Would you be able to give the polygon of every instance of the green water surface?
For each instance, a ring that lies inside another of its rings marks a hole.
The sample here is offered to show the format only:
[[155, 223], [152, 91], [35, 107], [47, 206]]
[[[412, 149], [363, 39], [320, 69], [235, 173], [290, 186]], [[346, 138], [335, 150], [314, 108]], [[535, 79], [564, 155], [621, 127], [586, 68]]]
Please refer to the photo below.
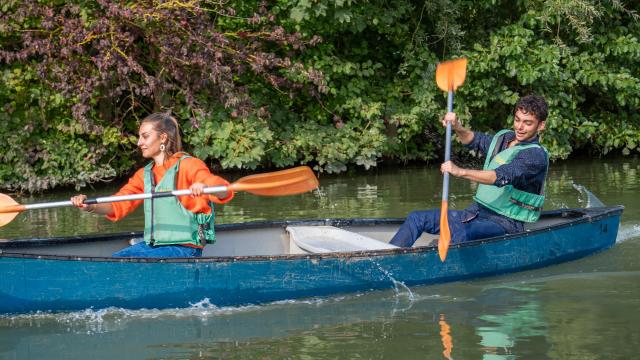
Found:
[[[407, 288], [399, 284], [395, 289], [232, 308], [216, 308], [201, 298], [189, 309], [147, 310], [106, 309], [54, 314], [42, 313], [0, 317], [0, 359], [191, 359], [204, 358], [239, 359], [530, 359], [635, 359], [640, 350], [640, 159], [631, 157], [617, 159], [579, 159], [552, 164], [547, 185], [547, 209], [584, 206], [586, 200], [571, 185], [578, 184], [585, 186], [606, 204], [623, 204], [625, 209], [616, 247], [584, 259], [533, 271], [444, 285]], [[346, 175], [320, 177], [321, 187], [317, 192], [285, 198], [264, 198], [240, 193], [231, 203], [217, 208], [217, 223], [268, 220], [341, 217], [403, 217], [411, 210], [439, 207], [442, 179], [436, 167], [413, 166]], [[142, 211], [138, 211], [117, 224], [69, 207], [28, 212], [20, 215], [10, 224], [0, 229], [0, 238], [59, 236], [137, 230], [143, 227]], [[475, 185], [452, 178], [450, 208], [462, 209], [470, 203]], [[70, 192], [55, 193], [17, 199], [21, 204], [68, 199]], [[108, 195], [117, 189], [116, 185], [85, 191], [90, 197]]]

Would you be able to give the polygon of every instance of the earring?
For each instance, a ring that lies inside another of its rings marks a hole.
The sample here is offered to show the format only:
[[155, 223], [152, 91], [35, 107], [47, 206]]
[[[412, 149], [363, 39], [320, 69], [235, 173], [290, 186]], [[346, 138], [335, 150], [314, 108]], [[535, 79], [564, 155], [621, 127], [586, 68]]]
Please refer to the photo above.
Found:
[[165, 152], [165, 145], [163, 142], [160, 146], [160, 150], [161, 152]]

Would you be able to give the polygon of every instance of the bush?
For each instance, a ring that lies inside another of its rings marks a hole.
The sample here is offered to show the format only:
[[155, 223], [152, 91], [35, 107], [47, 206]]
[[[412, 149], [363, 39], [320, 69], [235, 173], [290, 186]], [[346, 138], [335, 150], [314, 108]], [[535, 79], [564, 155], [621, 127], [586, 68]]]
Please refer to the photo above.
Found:
[[457, 92], [455, 108], [465, 123], [476, 130], [491, 131], [510, 126], [512, 107], [520, 96], [533, 92], [545, 96], [552, 107], [542, 142], [554, 158], [565, 158], [578, 149], [597, 154], [637, 152], [639, 142], [640, 46], [637, 14], [616, 1], [444, 1], [419, 3], [403, 0], [355, 2], [351, 1], [308, 0], [151, 2], [10, 1], [2, 3], [0, 18], [0, 99], [5, 111], [0, 114], [0, 136], [6, 139], [6, 150], [0, 154], [0, 188], [35, 192], [61, 185], [82, 185], [126, 175], [139, 159], [134, 147], [139, 119], [154, 111], [171, 109], [182, 122], [187, 149], [200, 158], [228, 169], [250, 169], [312, 164], [318, 172], [342, 172], [353, 166], [369, 169], [381, 162], [431, 161], [440, 157], [444, 135], [439, 121], [445, 109], [446, 98], [435, 84], [435, 66], [441, 60], [464, 56], [469, 59], [467, 81]]

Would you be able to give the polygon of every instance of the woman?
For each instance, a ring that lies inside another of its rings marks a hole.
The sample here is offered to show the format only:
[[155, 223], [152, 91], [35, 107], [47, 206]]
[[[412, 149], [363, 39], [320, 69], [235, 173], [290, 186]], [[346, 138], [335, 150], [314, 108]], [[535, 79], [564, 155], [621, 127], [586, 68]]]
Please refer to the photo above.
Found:
[[191, 190], [192, 196], [169, 197], [87, 205], [82, 203], [87, 197], [83, 194], [72, 197], [71, 202], [82, 211], [106, 215], [107, 219], [114, 221], [120, 220], [135, 209], [144, 201], [145, 220], [144, 241], [114, 253], [114, 257], [194, 257], [201, 256], [205, 243], [214, 241], [214, 220], [213, 203], [223, 204], [233, 199], [233, 192], [202, 196], [204, 187], [217, 186], [229, 186], [228, 182], [222, 178], [212, 174], [204, 162], [185, 153], [182, 150], [178, 124], [175, 118], [165, 113], [154, 113], [143, 120], [139, 129], [138, 145], [144, 158], [154, 161], [137, 171], [115, 195], [125, 195], [184, 189]]

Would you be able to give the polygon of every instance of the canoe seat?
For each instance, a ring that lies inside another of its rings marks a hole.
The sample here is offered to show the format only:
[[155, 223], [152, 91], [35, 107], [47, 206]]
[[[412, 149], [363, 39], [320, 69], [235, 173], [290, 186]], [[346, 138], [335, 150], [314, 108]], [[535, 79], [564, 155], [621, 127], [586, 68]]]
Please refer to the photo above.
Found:
[[305, 251], [311, 253], [345, 252], [358, 251], [388, 249], [392, 249], [397, 248], [397, 246], [352, 232], [331, 226], [287, 226], [286, 230], [289, 234], [291, 240], [296, 246]]

